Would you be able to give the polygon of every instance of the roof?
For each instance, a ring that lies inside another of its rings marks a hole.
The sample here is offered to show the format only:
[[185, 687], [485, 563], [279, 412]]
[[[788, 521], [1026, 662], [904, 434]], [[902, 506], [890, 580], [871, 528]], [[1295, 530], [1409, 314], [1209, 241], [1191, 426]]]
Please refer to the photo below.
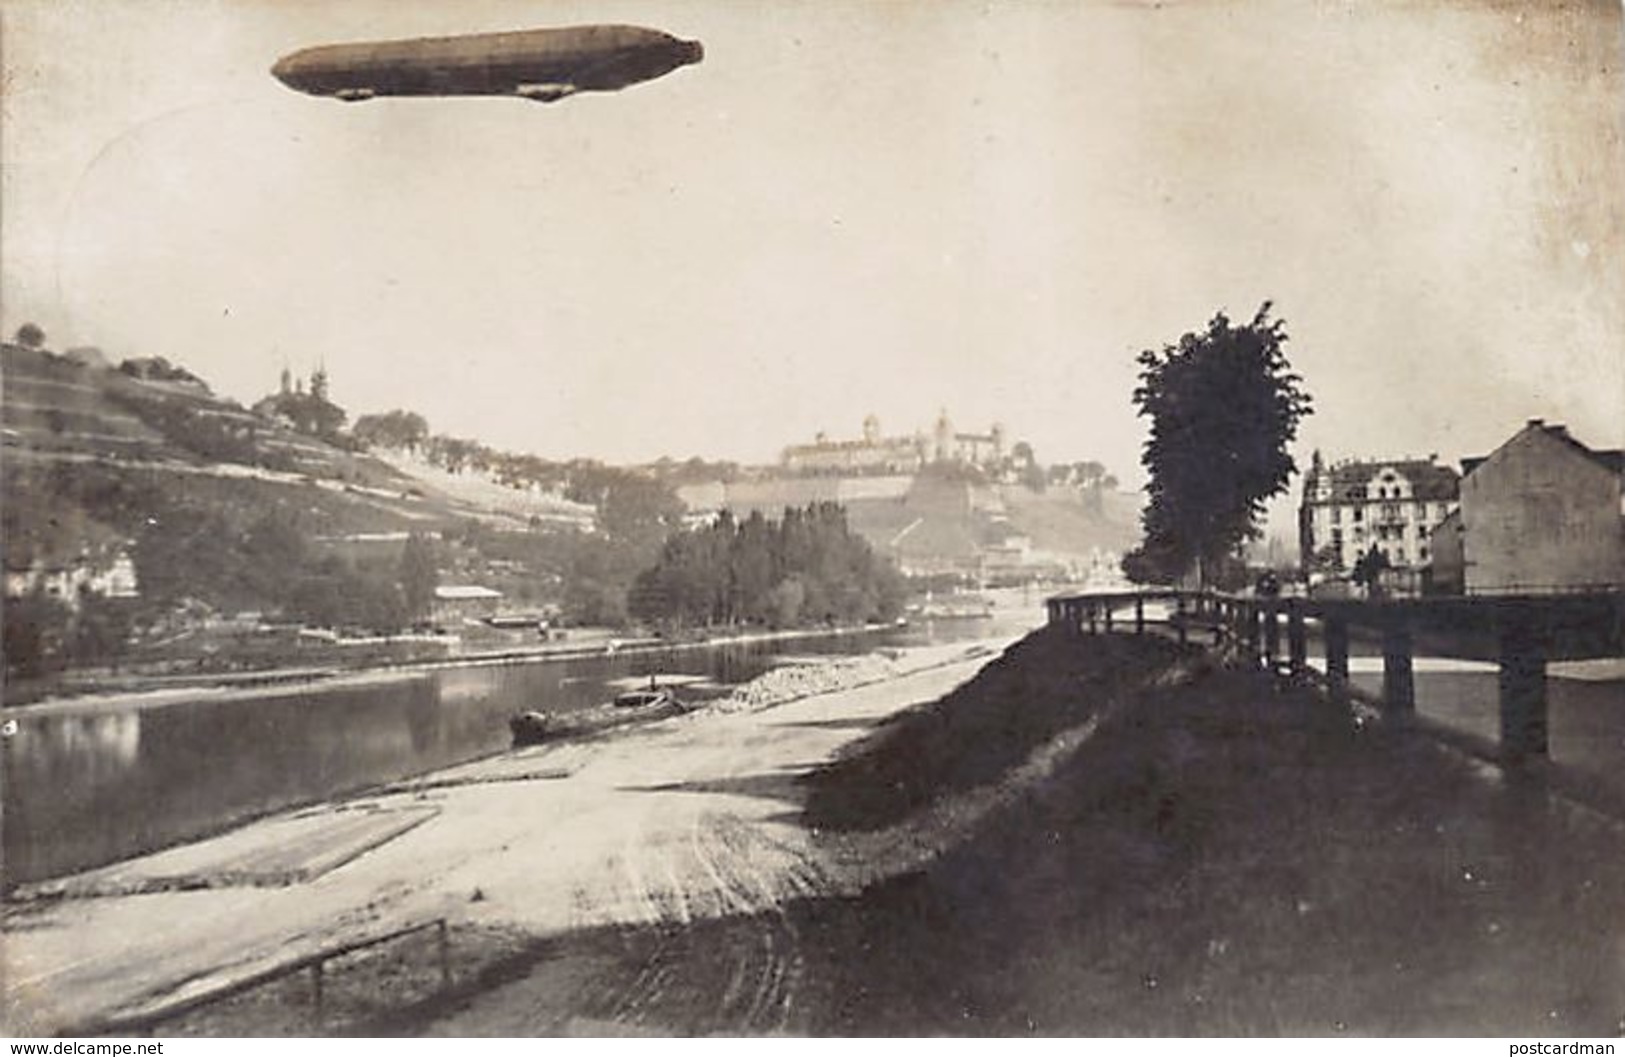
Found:
[[485, 587], [473, 585], [442, 585], [435, 588], [435, 599], [445, 601], [487, 600], [502, 598], [501, 592]]
[[1327, 470], [1332, 480], [1332, 502], [1366, 499], [1364, 489], [1383, 469], [1391, 469], [1408, 480], [1412, 488], [1412, 499], [1424, 501], [1450, 501], [1458, 498], [1460, 477], [1453, 468], [1427, 459], [1400, 459], [1396, 460], [1359, 460], [1337, 464]]
[[[1526, 426], [1500, 447], [1504, 447], [1520, 436], [1532, 430], [1539, 430], [1595, 463], [1616, 474], [1625, 473], [1625, 451], [1618, 449], [1603, 450], [1591, 449], [1572, 436], [1563, 424], [1547, 425], [1542, 419], [1530, 419]], [[1462, 460], [1463, 475], [1471, 474], [1477, 467], [1487, 461], [1490, 456], [1468, 457]]]

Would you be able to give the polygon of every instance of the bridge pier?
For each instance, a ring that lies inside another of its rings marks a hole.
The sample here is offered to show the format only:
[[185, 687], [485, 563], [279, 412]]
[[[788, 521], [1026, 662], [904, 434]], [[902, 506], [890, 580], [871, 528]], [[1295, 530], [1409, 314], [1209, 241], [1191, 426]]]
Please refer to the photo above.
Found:
[[1144, 596], [1140, 594], [1136, 594], [1134, 607], [1135, 633], [1138, 636], [1143, 636], [1145, 629], [1144, 600]]
[[1396, 715], [1414, 712], [1415, 703], [1413, 665], [1413, 644], [1411, 631], [1402, 619], [1391, 618], [1384, 626], [1383, 649], [1383, 707], [1386, 712]]
[[1334, 702], [1342, 704], [1349, 700], [1349, 626], [1346, 620], [1341, 618], [1327, 618], [1324, 623], [1327, 680], [1330, 694]]
[[1302, 679], [1308, 670], [1306, 624], [1302, 604], [1295, 599], [1287, 602], [1288, 620], [1288, 635], [1289, 669], [1291, 676], [1295, 679]]
[[1260, 625], [1261, 613], [1257, 603], [1247, 602], [1240, 605], [1240, 617], [1243, 628], [1244, 651], [1245, 659], [1251, 667], [1259, 667], [1261, 662], [1261, 629]]
[[1501, 749], [1509, 763], [1547, 756], [1549, 750], [1546, 681], [1547, 655], [1540, 637], [1527, 620], [1516, 618], [1501, 630], [1500, 641], [1499, 702]]

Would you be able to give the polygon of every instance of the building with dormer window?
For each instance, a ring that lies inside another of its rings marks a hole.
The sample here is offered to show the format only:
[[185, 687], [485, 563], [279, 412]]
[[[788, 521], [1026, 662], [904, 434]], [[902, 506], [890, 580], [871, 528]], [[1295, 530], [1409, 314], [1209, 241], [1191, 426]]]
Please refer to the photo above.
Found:
[[1358, 558], [1375, 547], [1395, 570], [1417, 570], [1428, 565], [1432, 556], [1432, 537], [1439, 524], [1457, 507], [1461, 479], [1456, 472], [1431, 456], [1426, 459], [1352, 460], [1326, 465], [1317, 450], [1306, 475], [1299, 512], [1301, 562], [1306, 569], [1350, 570]]

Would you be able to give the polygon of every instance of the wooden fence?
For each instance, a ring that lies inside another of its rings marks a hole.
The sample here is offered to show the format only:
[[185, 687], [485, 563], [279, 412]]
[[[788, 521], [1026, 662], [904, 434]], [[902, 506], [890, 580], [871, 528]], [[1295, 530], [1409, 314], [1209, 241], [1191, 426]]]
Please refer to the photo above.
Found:
[[149, 1034], [159, 1025], [299, 972], [309, 972], [312, 1009], [316, 1017], [320, 1018], [324, 1005], [326, 963], [336, 958], [432, 929], [436, 931], [436, 950], [442, 990], [451, 984], [448, 924], [445, 918], [438, 918], [326, 948], [311, 954], [281, 962], [218, 987], [126, 1014], [117, 1014], [79, 1026], [61, 1034], [84, 1036], [102, 1035], [129, 1036]]
[[1435, 655], [1493, 660], [1499, 664], [1500, 752], [1509, 763], [1548, 755], [1546, 669], [1551, 660], [1625, 655], [1625, 591], [1616, 590], [1556, 595], [1508, 595], [1369, 600], [1253, 597], [1215, 592], [1166, 589], [1060, 595], [1047, 600], [1049, 623], [1074, 634], [1097, 634], [1121, 629], [1144, 635], [1148, 627], [1147, 603], [1162, 603], [1172, 609], [1164, 624], [1183, 644], [1195, 636], [1249, 664], [1267, 667], [1292, 677], [1308, 678], [1309, 625], [1317, 624], [1324, 647], [1327, 691], [1336, 699], [1348, 699], [1351, 629], [1379, 639], [1383, 661], [1382, 708], [1392, 715], [1415, 711], [1413, 660], [1419, 638]]

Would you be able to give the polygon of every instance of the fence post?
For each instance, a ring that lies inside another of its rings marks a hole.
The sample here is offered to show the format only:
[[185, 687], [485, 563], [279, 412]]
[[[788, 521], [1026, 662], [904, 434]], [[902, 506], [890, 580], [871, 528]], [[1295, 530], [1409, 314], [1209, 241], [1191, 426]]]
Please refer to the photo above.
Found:
[[1300, 680], [1308, 671], [1307, 656], [1307, 645], [1305, 615], [1300, 601], [1294, 599], [1287, 602], [1288, 618], [1288, 634], [1289, 670], [1292, 677]]
[[1349, 627], [1346, 619], [1339, 617], [1328, 617], [1324, 622], [1325, 645], [1328, 687], [1333, 701], [1346, 704], [1349, 696]]
[[1385, 622], [1383, 644], [1383, 709], [1390, 714], [1413, 713], [1415, 704], [1412, 662], [1413, 647], [1411, 631], [1402, 616], [1394, 615]]
[[322, 960], [318, 959], [311, 964], [312, 1002], [315, 1016], [319, 1019], [322, 1015], [324, 998], [324, 964]]
[[1143, 636], [1145, 629], [1144, 602], [1144, 594], [1136, 594], [1135, 601], [1135, 634], [1138, 636]]
[[1087, 617], [1089, 634], [1093, 635], [1097, 633], [1097, 622], [1096, 605], [1092, 601], [1087, 604]]
[[1546, 650], [1527, 615], [1518, 614], [1505, 623], [1500, 634], [1499, 681], [1500, 736], [1503, 755], [1511, 762], [1520, 762], [1531, 757], [1545, 757], [1548, 752], [1548, 732], [1546, 686]]
[[1113, 607], [1111, 599], [1106, 599], [1103, 603], [1103, 622], [1104, 630], [1109, 633], [1113, 628]]
[[1264, 633], [1264, 648], [1265, 666], [1273, 671], [1280, 655], [1280, 628], [1278, 618], [1278, 604], [1272, 600], [1263, 603]]

